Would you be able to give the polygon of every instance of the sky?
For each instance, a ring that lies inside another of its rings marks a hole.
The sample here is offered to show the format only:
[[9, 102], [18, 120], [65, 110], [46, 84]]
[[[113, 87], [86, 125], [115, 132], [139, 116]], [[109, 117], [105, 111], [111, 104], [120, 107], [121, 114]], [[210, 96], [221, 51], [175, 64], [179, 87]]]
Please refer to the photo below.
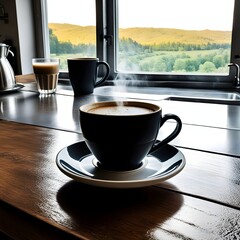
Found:
[[[227, 30], [231, 31], [232, 27], [232, 19], [234, 0], [119, 0], [119, 13], [120, 28], [137, 27], [174, 28], [190, 30], [201, 30], [205, 29], [216, 30]], [[95, 0], [67, 0], [67, 5], [65, 0], [48, 0], [48, 19], [49, 23], [67, 23], [85, 26], [91, 25], [95, 25]]]

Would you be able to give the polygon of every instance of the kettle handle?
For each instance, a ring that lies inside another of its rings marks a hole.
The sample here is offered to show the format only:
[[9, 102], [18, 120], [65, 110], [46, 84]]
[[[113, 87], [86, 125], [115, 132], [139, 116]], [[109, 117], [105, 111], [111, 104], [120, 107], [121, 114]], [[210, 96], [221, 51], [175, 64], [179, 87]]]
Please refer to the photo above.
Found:
[[10, 46], [7, 51], [6, 57], [7, 57], [9, 53], [14, 57], [14, 53], [10, 50]]

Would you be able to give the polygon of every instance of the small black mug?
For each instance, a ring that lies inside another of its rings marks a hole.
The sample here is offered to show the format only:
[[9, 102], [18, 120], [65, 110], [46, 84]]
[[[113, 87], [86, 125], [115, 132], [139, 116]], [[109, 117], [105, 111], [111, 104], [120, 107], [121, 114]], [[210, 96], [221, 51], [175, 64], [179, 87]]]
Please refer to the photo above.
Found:
[[[110, 68], [107, 62], [103, 61], [99, 61], [99, 59], [97, 58], [71, 58], [67, 59], [67, 61], [68, 65], [69, 77], [74, 93], [75, 97], [76, 96], [93, 93], [94, 88], [98, 86], [104, 82], [108, 77], [109, 76]], [[104, 76], [102, 76], [98, 81], [98, 69], [100, 65], [104, 65], [106, 70]]]

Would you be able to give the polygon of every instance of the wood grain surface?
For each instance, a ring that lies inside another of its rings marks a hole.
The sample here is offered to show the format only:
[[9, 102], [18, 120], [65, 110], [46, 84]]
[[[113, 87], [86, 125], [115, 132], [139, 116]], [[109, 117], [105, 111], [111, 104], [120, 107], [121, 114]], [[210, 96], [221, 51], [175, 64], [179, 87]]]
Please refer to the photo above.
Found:
[[236, 236], [240, 236], [239, 223], [239, 174], [240, 168], [239, 159], [191, 150], [181, 149], [187, 160], [187, 164], [184, 170], [176, 176], [168, 181], [157, 186], [135, 189], [107, 189], [88, 186], [72, 180], [59, 171], [55, 163], [56, 154], [66, 146], [82, 140], [82, 134], [80, 134], [0, 120], [0, 127], [0, 223], [0, 231], [16, 239], [156, 239], [237, 239]]

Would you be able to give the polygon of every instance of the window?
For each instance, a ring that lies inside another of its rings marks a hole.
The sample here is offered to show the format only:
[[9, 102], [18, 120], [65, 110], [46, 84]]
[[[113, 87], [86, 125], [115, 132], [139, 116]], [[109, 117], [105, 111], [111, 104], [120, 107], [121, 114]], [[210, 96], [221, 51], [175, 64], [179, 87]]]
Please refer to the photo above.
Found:
[[67, 70], [67, 58], [72, 57], [96, 57], [96, 13], [95, 0], [68, 0], [67, 2], [64, 0], [47, 0], [47, 11], [48, 23], [49, 35], [50, 55], [53, 57], [57, 55], [60, 59], [60, 68], [63, 72]]
[[166, 1], [152, 0], [145, 1], [141, 0], [118, 0], [118, 42], [117, 71], [164, 73], [173, 73], [224, 74], [228, 74], [228, 65], [230, 61], [231, 37], [234, 1], [232, 0], [202, 0], [196, 8], [196, 1], [188, 0], [170, 0]]
[[62, 0], [41, 0], [47, 3], [49, 38], [51, 55], [57, 54], [62, 60], [62, 70], [67, 72], [66, 58], [70, 56], [96, 56], [107, 61], [111, 67], [111, 78], [137, 79], [156, 84], [200, 87], [231, 87], [236, 74], [236, 68], [227, 66], [231, 61], [240, 65], [240, 34], [238, 30], [240, 26], [240, 2], [235, 0], [203, 0], [198, 2], [190, 0], [170, 0], [166, 1], [152, 0], [114, 0], [110, 1], [104, 0], [70, 0], [66, 1]]

